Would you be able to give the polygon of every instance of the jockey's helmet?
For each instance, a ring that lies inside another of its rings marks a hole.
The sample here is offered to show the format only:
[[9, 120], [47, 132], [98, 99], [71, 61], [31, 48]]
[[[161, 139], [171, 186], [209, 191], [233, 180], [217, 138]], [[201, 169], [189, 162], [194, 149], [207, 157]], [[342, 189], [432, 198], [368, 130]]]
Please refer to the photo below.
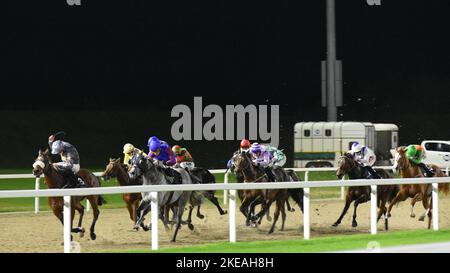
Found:
[[123, 149], [123, 153], [126, 154], [131, 154], [133, 151], [135, 147], [132, 144], [128, 143], [124, 145]]
[[242, 139], [242, 141], [240, 143], [240, 148], [246, 149], [250, 148], [251, 144], [249, 140], [247, 139]]
[[175, 145], [172, 147], [172, 151], [177, 155], [179, 155], [181, 152], [181, 147], [179, 145]]
[[62, 141], [58, 140], [52, 143], [52, 148], [51, 146], [52, 150], [51, 153], [55, 155], [61, 153], [63, 149], [63, 145]]

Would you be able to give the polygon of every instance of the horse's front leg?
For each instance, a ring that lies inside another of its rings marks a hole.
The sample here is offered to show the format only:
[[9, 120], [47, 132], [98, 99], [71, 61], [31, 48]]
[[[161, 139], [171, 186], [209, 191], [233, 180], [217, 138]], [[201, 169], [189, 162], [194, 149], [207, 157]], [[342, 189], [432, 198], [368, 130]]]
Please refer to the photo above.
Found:
[[341, 214], [337, 221], [331, 226], [336, 227], [341, 223], [341, 222], [343, 218], [347, 212], [349, 208], [352, 201], [352, 196], [349, 194], [347, 194], [346, 197], [345, 205]]
[[412, 199], [411, 202], [411, 206], [410, 217], [413, 218], [416, 216], [414, 212], [414, 207], [417, 201], [419, 201], [422, 197], [421, 198], [422, 194], [421, 193], [417, 193]]
[[201, 214], [200, 209], [201, 205], [198, 205], [197, 207], [197, 211], [196, 216], [200, 219], [204, 219], [204, 215]]

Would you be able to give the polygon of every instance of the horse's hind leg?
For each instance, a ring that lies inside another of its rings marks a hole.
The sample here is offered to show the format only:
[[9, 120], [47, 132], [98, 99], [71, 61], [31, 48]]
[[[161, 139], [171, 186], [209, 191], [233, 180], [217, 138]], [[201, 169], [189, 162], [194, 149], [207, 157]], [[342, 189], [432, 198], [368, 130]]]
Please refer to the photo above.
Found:
[[222, 209], [219, 203], [217, 198], [213, 195], [215, 194], [209, 194], [206, 196], [208, 200], [214, 204], [218, 210], [221, 216], [222, 215], [227, 214], [227, 211]]
[[278, 201], [280, 200], [277, 200], [276, 203], [276, 208], [275, 210], [273, 223], [268, 233], [270, 234], [274, 232], [274, 230], [275, 226], [280, 214], [281, 207], [285, 205], [282, 203]]
[[78, 225], [75, 229], [77, 229], [80, 234], [80, 237], [83, 237], [85, 232], [84, 227], [83, 229], [82, 224], [84, 213], [84, 207], [81, 203], [77, 203], [79, 204], [75, 205], [75, 210], [77, 210], [79, 214], [79, 218]]
[[188, 218], [187, 221], [188, 227], [191, 231], [192, 229], [193, 231], [194, 227], [192, 223], [192, 213], [194, 208], [195, 207], [191, 206], [189, 208]]
[[98, 208], [98, 202], [97, 204], [98, 198], [98, 196], [91, 196], [88, 198], [91, 204], [93, 212], [93, 220], [90, 229], [90, 236], [91, 240], [95, 240], [96, 238], [95, 229], [95, 225], [98, 219], [100, 212]]
[[204, 215], [201, 214], [200, 209], [201, 206], [199, 204], [197, 207], [197, 211], [196, 216], [200, 219], [204, 219]]
[[341, 223], [341, 222], [343, 218], [347, 212], [349, 208], [352, 201], [353, 201], [350, 195], [347, 195], [346, 198], [346, 200], [344, 208], [340, 216], [336, 222], [331, 226], [336, 227]]

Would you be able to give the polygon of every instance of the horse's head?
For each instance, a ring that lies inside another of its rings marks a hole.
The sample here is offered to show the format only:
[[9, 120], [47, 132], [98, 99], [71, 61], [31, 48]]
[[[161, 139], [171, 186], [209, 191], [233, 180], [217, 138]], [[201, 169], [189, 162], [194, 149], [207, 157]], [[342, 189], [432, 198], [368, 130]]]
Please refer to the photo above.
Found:
[[356, 167], [356, 164], [353, 158], [350, 154], [347, 153], [345, 154], [339, 158], [337, 172], [336, 170], [336, 175], [340, 180], [354, 168]]
[[121, 166], [120, 158], [114, 159], [115, 158], [110, 158], [109, 162], [105, 169], [105, 170], [101, 176], [103, 179], [108, 180], [112, 177], [116, 177], [119, 169]]
[[248, 151], [243, 151], [239, 154], [237, 154], [234, 160], [235, 170], [236, 172], [240, 172], [251, 167], [252, 162], [251, 160], [251, 156]]
[[49, 153], [48, 149], [47, 149], [44, 151], [39, 150], [38, 155], [38, 156], [32, 166], [33, 166], [32, 172], [35, 177], [39, 177], [46, 171], [47, 171], [50, 166], [51, 162], [50, 160]]
[[131, 159], [131, 165], [128, 172], [129, 178], [133, 180], [145, 173], [149, 165], [148, 159], [140, 153], [136, 153]]
[[394, 160], [393, 166], [393, 170], [394, 174], [398, 174], [399, 172], [400, 171], [406, 169], [408, 166], [409, 161], [406, 155], [406, 149], [403, 145], [402, 147], [398, 147], [393, 154]]

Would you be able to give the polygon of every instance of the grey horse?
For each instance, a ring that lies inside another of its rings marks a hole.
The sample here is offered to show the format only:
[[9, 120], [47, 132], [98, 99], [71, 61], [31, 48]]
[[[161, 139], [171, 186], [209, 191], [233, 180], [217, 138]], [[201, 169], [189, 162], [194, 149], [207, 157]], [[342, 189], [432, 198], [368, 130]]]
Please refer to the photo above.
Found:
[[[173, 177], [167, 176], [163, 168], [158, 166], [141, 154], [136, 154], [131, 161], [131, 166], [129, 170], [129, 175], [131, 179], [135, 179], [138, 177], [142, 176], [143, 185], [167, 185], [173, 183]], [[190, 191], [176, 191], [174, 192], [158, 192], [158, 205], [160, 209], [159, 213], [159, 217], [163, 222], [166, 228], [168, 228], [166, 223], [164, 220], [164, 210], [166, 206], [171, 207], [177, 207], [176, 212], [176, 227], [171, 242], [175, 242], [177, 234], [181, 226], [183, 213], [185, 209], [186, 204], [190, 201], [191, 193]], [[150, 209], [151, 205], [150, 194], [148, 193], [142, 193], [142, 200], [138, 209], [139, 220], [135, 223], [138, 227], [143, 220], [145, 215]], [[179, 168], [173, 168], [181, 175], [181, 184], [193, 184], [189, 174], [185, 169]], [[157, 223], [153, 223], [154, 227], [158, 224]]]

